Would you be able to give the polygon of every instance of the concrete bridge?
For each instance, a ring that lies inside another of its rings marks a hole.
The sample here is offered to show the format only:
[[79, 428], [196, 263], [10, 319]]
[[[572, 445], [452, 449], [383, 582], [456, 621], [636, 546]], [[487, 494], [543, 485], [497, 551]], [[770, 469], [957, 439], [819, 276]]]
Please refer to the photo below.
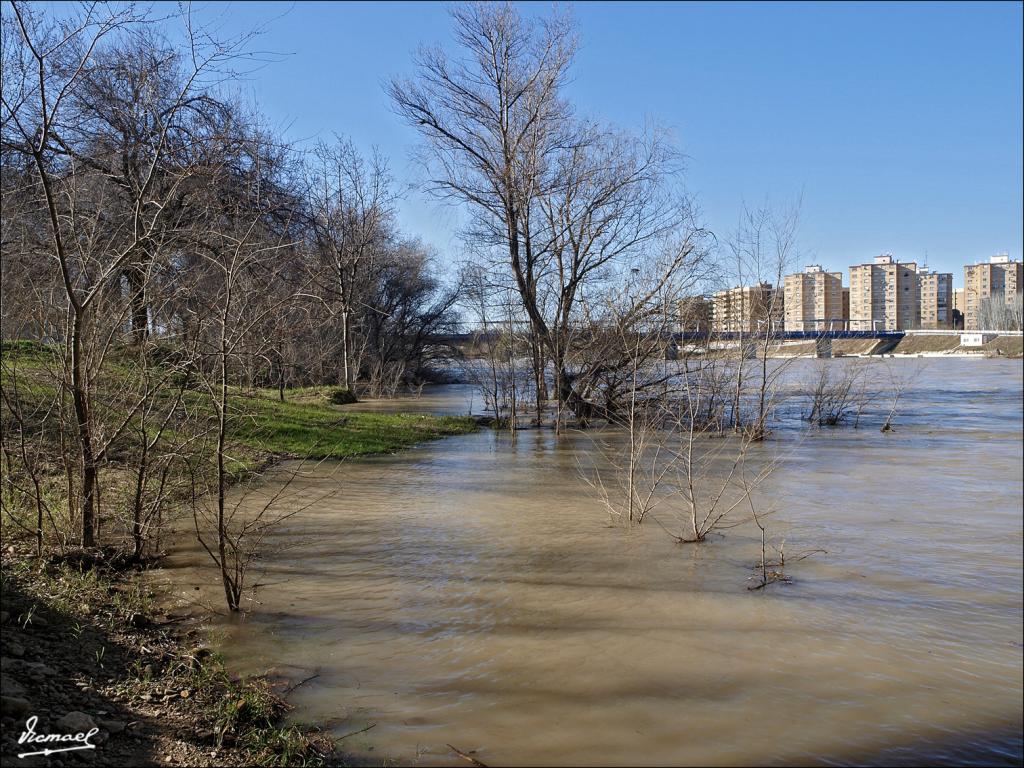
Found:
[[[894, 347], [905, 335], [905, 330], [823, 330], [813, 331], [780, 330], [771, 332], [769, 342], [794, 341], [815, 341], [815, 356], [824, 358], [832, 356], [832, 341], [843, 339], [890, 341]], [[683, 343], [705, 343], [711, 341], [744, 341], [744, 355], [756, 356], [756, 349], [764, 337], [763, 332], [717, 332], [704, 329], [700, 330], [679, 332], [671, 334], [670, 340], [676, 344]], [[457, 346], [468, 344], [478, 340], [482, 334], [474, 333], [453, 333], [433, 336], [429, 339], [433, 343]]]

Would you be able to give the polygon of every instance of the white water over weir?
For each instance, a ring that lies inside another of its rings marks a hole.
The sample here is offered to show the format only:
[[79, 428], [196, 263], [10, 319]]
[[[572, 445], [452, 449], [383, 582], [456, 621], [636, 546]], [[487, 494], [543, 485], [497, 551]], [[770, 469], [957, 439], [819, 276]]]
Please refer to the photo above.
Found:
[[[1020, 764], [1022, 745], [1022, 367], [1019, 360], [934, 359], [905, 394], [895, 433], [882, 434], [874, 422], [859, 429], [780, 429], [758, 450], [786, 455], [763, 489], [771, 536], [786, 539], [786, 553], [812, 548], [828, 550], [786, 568], [795, 581], [754, 592], [746, 590], [760, 548], [756, 528], [742, 525], [700, 546], [674, 544], [655, 523], [626, 531], [609, 523], [577, 473], [577, 456], [586, 456], [591, 436], [526, 430], [515, 440], [490, 430], [435, 442], [395, 455], [321, 466], [292, 485], [304, 499], [330, 495], [276, 532], [265, 548], [256, 607], [239, 623], [212, 623], [211, 632], [234, 672], [257, 674], [270, 670], [296, 681], [317, 675], [290, 694], [295, 720], [321, 723], [339, 736], [376, 724], [341, 743], [357, 762], [466, 766], [448, 743], [489, 765]], [[199, 552], [185, 545], [171, 557], [167, 574], [177, 592], [217, 599], [214, 576]], [[466, 411], [469, 389], [457, 386], [384, 408]]]

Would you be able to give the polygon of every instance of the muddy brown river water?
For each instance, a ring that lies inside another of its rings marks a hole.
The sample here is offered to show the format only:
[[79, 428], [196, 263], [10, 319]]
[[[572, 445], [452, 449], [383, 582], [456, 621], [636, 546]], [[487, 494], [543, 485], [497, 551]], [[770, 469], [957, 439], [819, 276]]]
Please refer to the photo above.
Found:
[[[491, 431], [433, 442], [400, 454], [321, 466], [293, 481], [296, 498], [320, 501], [279, 529], [265, 547], [256, 606], [242, 621], [212, 620], [208, 631], [238, 673], [276, 672], [296, 681], [317, 675], [290, 694], [296, 720], [324, 723], [337, 737], [376, 724], [341, 743], [355, 761], [459, 765], [448, 743], [490, 765], [974, 764], [1021, 764], [1022, 745], [1022, 363], [1002, 360], [930, 359], [906, 394], [895, 434], [882, 435], [874, 421], [861, 429], [803, 430], [782, 424], [762, 450], [786, 457], [761, 490], [772, 509], [770, 534], [791, 552], [812, 548], [828, 550], [787, 568], [794, 581], [754, 593], [746, 589], [759, 548], [756, 529], [743, 525], [701, 546], [678, 546], [655, 524], [628, 531], [612, 526], [577, 473], [577, 457], [588, 452], [591, 436], [526, 430], [516, 439]], [[178, 595], [217, 597], [214, 574], [196, 550], [183, 542], [164, 573]], [[451, 385], [411, 402], [376, 404], [382, 408], [466, 413], [470, 389]], [[800, 361], [792, 375], [806, 374], [815, 361]], [[922, 360], [897, 360], [890, 365], [921, 366]]]

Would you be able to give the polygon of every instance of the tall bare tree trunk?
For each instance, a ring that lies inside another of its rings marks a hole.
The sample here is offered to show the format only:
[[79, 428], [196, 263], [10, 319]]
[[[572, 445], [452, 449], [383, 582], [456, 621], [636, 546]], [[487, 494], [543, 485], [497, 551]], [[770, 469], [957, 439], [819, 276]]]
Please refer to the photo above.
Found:
[[227, 329], [231, 300], [231, 288], [230, 281], [233, 275], [229, 275], [222, 317], [219, 351], [220, 363], [219, 380], [217, 438], [217, 514], [219, 563], [226, 600], [230, 611], [237, 611], [239, 606], [233, 579], [228, 570], [227, 553], [227, 534], [225, 514], [226, 479], [225, 453], [226, 435], [226, 418], [228, 403], [228, 352]]
[[143, 437], [141, 441], [139, 462], [136, 475], [136, 485], [132, 505], [132, 523], [133, 555], [137, 560], [142, 557], [144, 543], [143, 518], [143, 497], [146, 475], [145, 471], [149, 446], [146, 438], [145, 427], [143, 427]]
[[130, 320], [131, 338], [137, 344], [144, 342], [148, 334], [149, 318], [148, 304], [145, 289], [145, 275], [140, 265], [134, 264], [125, 269], [125, 274], [129, 292], [129, 299], [131, 307]]
[[284, 353], [284, 334], [279, 324], [277, 331], [277, 346], [276, 353], [278, 368], [278, 396], [281, 403], [285, 402], [286, 374], [286, 365]]
[[548, 398], [545, 370], [545, 359], [543, 346], [534, 328], [531, 328], [531, 347], [535, 386], [535, 406], [536, 410], [535, 417], [535, 423], [539, 428], [543, 423], [543, 417], [545, 405]]
[[95, 534], [95, 503], [97, 479], [97, 468], [94, 452], [88, 399], [82, 336], [84, 331], [83, 310], [79, 308], [73, 308], [74, 317], [72, 327], [71, 350], [71, 374], [72, 396], [78, 429], [79, 444], [83, 463], [81, 508], [82, 522], [82, 533], [81, 542], [83, 547], [92, 547], [96, 545]]
[[343, 359], [343, 371], [344, 385], [350, 392], [353, 391], [352, 381], [350, 367], [350, 344], [349, 321], [349, 312], [346, 307], [342, 312], [342, 325], [341, 329], [342, 335]]
[[514, 329], [512, 315], [512, 303], [509, 299], [508, 311], [509, 353], [508, 351], [510, 386], [510, 421], [509, 425], [512, 436], [515, 438], [517, 429], [517, 402], [516, 379]]

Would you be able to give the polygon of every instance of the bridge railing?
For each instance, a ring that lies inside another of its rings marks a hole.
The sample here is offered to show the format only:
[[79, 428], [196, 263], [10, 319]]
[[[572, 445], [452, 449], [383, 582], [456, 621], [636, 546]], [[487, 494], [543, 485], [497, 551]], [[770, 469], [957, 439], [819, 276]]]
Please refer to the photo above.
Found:
[[[868, 331], [850, 330], [812, 331], [781, 330], [772, 332], [770, 336], [771, 341], [790, 340], [846, 339], [900, 339], [907, 333], [902, 330], [872, 330]], [[759, 335], [748, 332], [717, 332], [702, 330], [678, 332], [672, 336], [678, 341], [699, 341], [713, 338], [728, 341], [755, 338]]]

